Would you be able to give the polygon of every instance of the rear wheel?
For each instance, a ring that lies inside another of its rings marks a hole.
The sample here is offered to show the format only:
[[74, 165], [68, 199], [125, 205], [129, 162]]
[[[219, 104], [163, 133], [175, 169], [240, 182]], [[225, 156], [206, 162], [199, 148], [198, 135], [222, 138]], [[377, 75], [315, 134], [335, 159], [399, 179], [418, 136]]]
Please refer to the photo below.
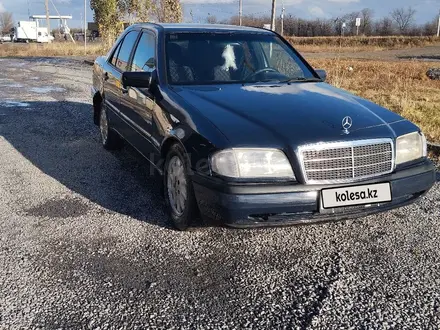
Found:
[[122, 143], [120, 136], [116, 132], [111, 129], [105, 104], [104, 99], [101, 103], [101, 108], [100, 112], [99, 125], [100, 130], [101, 142], [104, 148], [108, 150], [112, 150], [120, 148]]
[[164, 171], [164, 190], [166, 203], [174, 226], [180, 230], [186, 230], [194, 219], [196, 218], [198, 210], [191, 179], [189, 176], [189, 166], [184, 149], [178, 144], [174, 144], [168, 153], [166, 159]]

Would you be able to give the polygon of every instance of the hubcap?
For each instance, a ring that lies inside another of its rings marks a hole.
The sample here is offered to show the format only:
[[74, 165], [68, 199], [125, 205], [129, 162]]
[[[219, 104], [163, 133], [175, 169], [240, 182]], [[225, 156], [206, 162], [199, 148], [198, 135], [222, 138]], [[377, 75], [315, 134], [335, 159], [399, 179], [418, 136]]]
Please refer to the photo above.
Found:
[[101, 137], [104, 144], [107, 142], [108, 136], [108, 122], [105, 109], [103, 109], [101, 110], [100, 121], [100, 127]]
[[168, 198], [173, 211], [179, 216], [183, 214], [185, 207], [187, 199], [187, 184], [184, 171], [184, 167], [183, 163], [179, 157], [175, 156], [171, 158], [171, 159], [168, 165], [167, 172], [167, 184]]

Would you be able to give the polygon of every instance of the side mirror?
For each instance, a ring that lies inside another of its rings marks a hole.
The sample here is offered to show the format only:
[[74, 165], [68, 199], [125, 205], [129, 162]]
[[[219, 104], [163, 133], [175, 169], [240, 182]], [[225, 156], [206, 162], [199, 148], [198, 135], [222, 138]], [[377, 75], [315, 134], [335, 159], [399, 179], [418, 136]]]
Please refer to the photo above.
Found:
[[321, 69], [317, 69], [315, 70], [316, 72], [323, 81], [326, 81], [327, 77], [327, 74], [325, 70]]
[[148, 62], [146, 62], [144, 67], [146, 66], [151, 69], [153, 69], [154, 68], [156, 64], [154, 63], [156, 62], [154, 57], [151, 58], [146, 61]]
[[122, 75], [122, 84], [124, 88], [129, 87], [145, 88], [149, 88], [151, 83], [152, 74], [149, 72], [123, 72]]

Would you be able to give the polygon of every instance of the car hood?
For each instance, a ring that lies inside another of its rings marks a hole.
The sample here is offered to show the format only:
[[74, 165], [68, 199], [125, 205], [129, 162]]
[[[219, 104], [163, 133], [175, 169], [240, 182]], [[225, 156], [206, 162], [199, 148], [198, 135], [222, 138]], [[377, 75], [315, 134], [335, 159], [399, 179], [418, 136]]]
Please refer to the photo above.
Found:
[[[320, 83], [264, 84], [243, 85], [194, 86], [176, 87], [175, 91], [187, 102], [196, 108], [203, 114], [235, 145], [279, 145], [281, 141], [294, 145], [332, 140], [389, 137], [395, 137], [396, 133], [392, 127], [393, 123], [404, 121], [402, 117], [375, 104], [342, 90], [333, 87], [328, 84]], [[350, 134], [343, 133], [342, 120], [349, 115], [352, 119], [352, 126], [349, 130]]]

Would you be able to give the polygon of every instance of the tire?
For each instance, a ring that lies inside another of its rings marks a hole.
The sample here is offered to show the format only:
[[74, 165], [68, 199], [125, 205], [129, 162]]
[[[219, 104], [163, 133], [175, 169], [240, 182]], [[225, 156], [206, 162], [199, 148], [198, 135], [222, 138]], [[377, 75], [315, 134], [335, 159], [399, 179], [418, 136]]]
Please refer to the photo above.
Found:
[[177, 144], [172, 145], [167, 155], [164, 170], [164, 178], [163, 183], [165, 200], [167, 208], [174, 226], [177, 229], [183, 231], [187, 229], [198, 214], [198, 209], [191, 178], [190, 179], [189, 172], [190, 168], [188, 158], [182, 146], [176, 143]]
[[122, 145], [122, 139], [115, 131], [111, 129], [110, 122], [108, 121], [107, 110], [104, 98], [101, 103], [101, 107], [99, 115], [99, 126], [100, 132], [101, 142], [104, 148], [108, 150], [113, 150], [120, 149]]

